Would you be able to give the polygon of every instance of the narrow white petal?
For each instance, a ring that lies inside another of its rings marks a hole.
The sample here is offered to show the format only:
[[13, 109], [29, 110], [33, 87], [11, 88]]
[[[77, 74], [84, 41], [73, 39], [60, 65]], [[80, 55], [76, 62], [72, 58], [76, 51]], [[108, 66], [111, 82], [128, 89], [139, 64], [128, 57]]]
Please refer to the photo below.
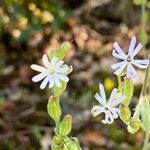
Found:
[[119, 114], [120, 116], [121, 110], [118, 108], [111, 108], [111, 112], [113, 116], [114, 119], [118, 118]]
[[94, 105], [91, 111], [91, 112], [93, 115], [95, 117], [102, 113], [103, 111], [103, 107], [95, 105], [95, 107]]
[[60, 61], [57, 61], [55, 68], [56, 66], [56, 69], [58, 69], [63, 65], [64, 61], [62, 60], [58, 60]]
[[33, 83], [34, 82], [38, 82], [47, 76], [46, 75], [46, 74], [41, 73], [37, 75], [32, 78]]
[[122, 103], [126, 98], [126, 96], [124, 95], [122, 96], [121, 96], [115, 99], [116, 100], [112, 100], [108, 101], [108, 104], [106, 104], [110, 107], [114, 107], [117, 106], [117, 105]]
[[50, 65], [50, 63], [47, 55], [45, 53], [42, 58], [42, 59], [44, 66], [48, 68]]
[[137, 56], [137, 54], [142, 48], [142, 44], [140, 42], [134, 50], [132, 54], [131, 55], [133, 58], [136, 54]]
[[118, 54], [125, 58], [126, 56], [126, 55], [122, 50], [117, 42], [116, 41], [113, 45], [114, 48]]
[[56, 64], [59, 59], [56, 57], [54, 57], [51, 59], [50, 66], [55, 66]]
[[61, 83], [59, 79], [60, 78], [54, 77], [55, 85], [58, 87], [62, 86], [61, 85]]
[[32, 67], [31, 68], [36, 71], [41, 72], [45, 72], [46, 70], [47, 69], [39, 65], [34, 64], [30, 66]]
[[125, 63], [127, 62], [123, 61], [121, 62], [119, 62], [112, 65], [111, 66], [112, 69], [115, 70], [119, 68]]
[[102, 123], [106, 124], [110, 124], [113, 123], [114, 119], [112, 113], [111, 115], [110, 111], [105, 111], [105, 119], [103, 121], [102, 119]]
[[114, 50], [113, 49], [112, 54], [113, 56], [119, 59], [124, 60], [125, 60], [127, 56], [124, 54], [123, 55], [116, 52], [118, 51]]
[[136, 41], [136, 37], [134, 36], [132, 36], [129, 48], [129, 52], [128, 52], [130, 56], [133, 52], [135, 47]]
[[59, 74], [57, 74], [57, 77], [61, 80], [67, 83], [69, 80], [69, 78], [67, 76]]
[[127, 73], [126, 71], [127, 77], [128, 77], [132, 79], [138, 80], [139, 78], [139, 77], [136, 72], [132, 65], [129, 63], [127, 67]]
[[104, 87], [101, 83], [99, 85], [100, 95], [103, 101], [103, 103], [106, 103], [106, 97]]
[[41, 89], [44, 89], [48, 83], [49, 81], [49, 77], [46, 77], [42, 82], [40, 86]]
[[67, 65], [62, 65], [57, 71], [58, 73], [65, 74], [66, 74], [67, 76], [68, 72], [70, 72], [71, 69], [72, 68]]
[[133, 60], [132, 63], [133, 64], [138, 67], [142, 69], [143, 69], [147, 68], [149, 64], [149, 60], [145, 60], [147, 59], [143, 60]]
[[127, 64], [127, 62], [123, 61], [123, 62], [117, 70], [116, 68], [116, 72], [115, 70], [114, 74], [118, 75], [122, 73], [125, 68]]
[[116, 98], [118, 91], [118, 89], [116, 88], [114, 88], [111, 93], [110, 97], [108, 101], [113, 100]]
[[49, 88], [52, 88], [54, 85], [54, 79], [51, 77], [49, 77]]
[[106, 100], [103, 100], [101, 96], [97, 93], [95, 94], [95, 98], [101, 105], [105, 106], [106, 104]]

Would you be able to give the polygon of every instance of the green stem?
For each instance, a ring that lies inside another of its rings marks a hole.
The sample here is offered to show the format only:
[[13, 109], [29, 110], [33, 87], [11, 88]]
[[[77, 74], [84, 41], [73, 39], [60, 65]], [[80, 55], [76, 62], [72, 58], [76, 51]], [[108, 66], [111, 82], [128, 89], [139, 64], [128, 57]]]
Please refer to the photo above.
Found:
[[144, 143], [143, 150], [148, 150], [149, 141], [150, 137], [150, 134], [149, 129], [146, 133]]

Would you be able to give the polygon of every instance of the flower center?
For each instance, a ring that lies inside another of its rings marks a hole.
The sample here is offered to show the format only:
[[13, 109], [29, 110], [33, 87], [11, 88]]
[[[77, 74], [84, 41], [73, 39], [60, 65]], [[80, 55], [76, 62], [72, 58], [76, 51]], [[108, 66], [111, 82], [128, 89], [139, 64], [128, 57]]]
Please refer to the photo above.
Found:
[[48, 74], [53, 75], [55, 74], [55, 70], [56, 69], [52, 68], [48, 70]]
[[110, 109], [107, 107], [104, 108], [106, 112], [107, 111]]
[[128, 56], [126, 60], [129, 62], [133, 61], [132, 60], [131, 56]]

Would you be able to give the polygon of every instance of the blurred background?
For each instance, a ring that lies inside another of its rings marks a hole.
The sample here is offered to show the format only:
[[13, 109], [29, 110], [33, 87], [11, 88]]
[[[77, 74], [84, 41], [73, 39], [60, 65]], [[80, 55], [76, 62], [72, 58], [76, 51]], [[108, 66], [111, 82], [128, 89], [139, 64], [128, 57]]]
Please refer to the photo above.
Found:
[[[70, 113], [73, 117], [73, 128], [71, 136], [75, 136], [79, 138], [83, 150], [140, 150], [143, 143], [144, 135], [140, 130], [135, 136], [128, 133], [124, 124], [118, 119], [111, 125], [102, 125], [100, 117], [93, 118], [90, 113], [91, 108], [96, 102], [94, 96], [98, 89], [98, 83], [100, 82], [104, 84], [107, 91], [108, 97], [113, 87], [117, 87], [117, 80], [110, 67], [110, 65], [118, 61], [111, 56], [113, 42], [117, 41], [126, 52], [132, 35], [137, 35], [138, 41], [141, 30], [141, 7], [136, 5], [133, 1], [129, 0], [0, 0], [0, 150], [46, 150], [50, 149], [50, 145], [54, 132], [53, 133], [54, 122], [48, 116], [46, 107], [48, 98], [52, 93], [48, 88], [41, 91], [38, 84], [32, 83], [31, 79], [36, 73], [30, 69], [30, 65], [34, 63], [41, 63], [41, 58], [43, 54], [55, 49], [63, 42], [67, 41], [70, 51], [66, 59], [66, 63], [72, 65], [75, 70], [69, 75], [70, 79], [67, 89], [61, 99], [61, 104], [64, 115]], [[141, 80], [135, 83], [136, 87], [133, 100], [131, 105], [131, 109], [135, 107], [141, 90], [141, 86], [144, 76], [144, 71], [138, 70]], [[150, 1], [148, 1], [146, 7], [146, 12], [145, 17], [147, 21], [146, 31], [150, 35]], [[150, 52], [150, 40], [148, 40], [146, 47]], [[142, 52], [138, 57], [143, 57]]]

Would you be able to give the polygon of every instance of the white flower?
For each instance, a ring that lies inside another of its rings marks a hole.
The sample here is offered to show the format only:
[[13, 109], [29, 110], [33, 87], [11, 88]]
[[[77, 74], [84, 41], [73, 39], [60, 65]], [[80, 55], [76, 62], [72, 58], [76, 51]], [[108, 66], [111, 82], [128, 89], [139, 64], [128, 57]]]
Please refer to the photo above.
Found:
[[149, 60], [145, 59], [143, 60], [137, 59], [135, 60], [134, 58], [137, 54], [142, 48], [142, 44], [140, 42], [135, 48], [136, 41], [136, 37], [134, 36], [132, 36], [128, 52], [127, 56], [125, 53], [124, 53], [116, 41], [113, 45], [114, 49], [112, 53], [113, 56], [121, 60], [121, 62], [119, 62], [111, 66], [113, 70], [115, 70], [114, 74], [118, 75], [124, 71], [125, 69], [126, 73], [126, 76], [132, 79], [138, 80], [139, 78], [139, 77], [136, 72], [133, 66], [134, 65], [139, 68], [143, 69], [147, 68], [149, 64]]
[[60, 87], [61, 85], [61, 81], [63, 81], [67, 83], [69, 80], [70, 79], [66, 76], [71, 72], [72, 68], [73, 67], [70, 67], [65, 64], [64, 65], [64, 61], [60, 60], [56, 57], [53, 57], [50, 62], [48, 58], [48, 57], [45, 53], [42, 58], [42, 61], [44, 65], [44, 67], [40, 66], [35, 64], [31, 65], [31, 68], [36, 71], [40, 72], [40, 73], [32, 78], [32, 81], [35, 82], [40, 82], [38, 81], [43, 80], [40, 86], [41, 89], [44, 89], [45, 88], [47, 84], [49, 84], [49, 88], [51, 88], [55, 86]]
[[96, 105], [92, 108], [91, 113], [92, 113], [94, 117], [102, 113], [106, 114], [105, 115], [105, 119], [101, 122], [105, 124], [109, 124], [113, 123], [114, 119], [118, 118], [118, 117], [120, 114], [121, 110], [118, 108], [115, 107], [124, 101], [126, 97], [125, 95], [120, 96], [116, 95], [118, 94], [118, 89], [114, 88], [112, 92], [108, 101], [107, 102], [106, 97], [103, 85], [101, 84], [99, 84], [100, 94], [100, 96], [97, 92], [95, 95], [96, 100], [100, 103], [100, 106]]

